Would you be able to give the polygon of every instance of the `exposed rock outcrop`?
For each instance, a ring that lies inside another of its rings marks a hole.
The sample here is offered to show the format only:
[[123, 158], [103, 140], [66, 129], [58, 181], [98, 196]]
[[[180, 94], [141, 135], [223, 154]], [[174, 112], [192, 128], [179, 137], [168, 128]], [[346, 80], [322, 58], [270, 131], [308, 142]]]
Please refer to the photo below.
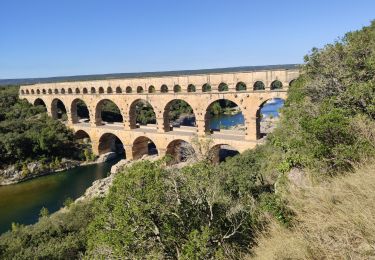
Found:
[[117, 157], [117, 154], [114, 152], [110, 152], [100, 155], [96, 161], [98, 163], [102, 163], [107, 162], [113, 160]]

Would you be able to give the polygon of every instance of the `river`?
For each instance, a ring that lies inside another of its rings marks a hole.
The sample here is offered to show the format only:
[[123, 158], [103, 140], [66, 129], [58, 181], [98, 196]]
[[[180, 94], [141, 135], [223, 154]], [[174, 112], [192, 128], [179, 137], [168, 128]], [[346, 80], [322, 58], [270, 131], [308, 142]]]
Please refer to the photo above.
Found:
[[56, 211], [62, 207], [64, 202], [68, 198], [75, 199], [83, 195], [86, 189], [96, 180], [106, 177], [110, 171], [111, 167], [116, 161], [106, 163], [84, 166], [41, 177], [13, 185], [5, 186], [0, 186], [0, 234], [10, 229], [12, 222], [23, 224], [30, 224], [35, 223], [38, 219], [39, 213], [42, 207], [46, 207], [51, 213]]

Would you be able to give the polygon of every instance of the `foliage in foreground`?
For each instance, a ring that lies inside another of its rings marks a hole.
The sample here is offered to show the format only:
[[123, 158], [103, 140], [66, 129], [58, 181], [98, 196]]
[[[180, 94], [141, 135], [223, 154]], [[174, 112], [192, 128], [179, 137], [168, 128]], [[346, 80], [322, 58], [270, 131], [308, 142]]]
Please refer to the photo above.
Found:
[[252, 150], [243, 155], [236, 157], [221, 165], [215, 167], [203, 162], [177, 170], [164, 168], [160, 162], [154, 162], [142, 161], [137, 163], [123, 173], [117, 176], [108, 196], [95, 207], [96, 217], [90, 225], [87, 258], [90, 259], [94, 257], [130, 259], [149, 258], [161, 258], [202, 259], [235, 257], [246, 251], [248, 246], [253, 241], [253, 231], [260, 221], [258, 209], [258, 196], [260, 192], [268, 189], [259, 172], [259, 166]]

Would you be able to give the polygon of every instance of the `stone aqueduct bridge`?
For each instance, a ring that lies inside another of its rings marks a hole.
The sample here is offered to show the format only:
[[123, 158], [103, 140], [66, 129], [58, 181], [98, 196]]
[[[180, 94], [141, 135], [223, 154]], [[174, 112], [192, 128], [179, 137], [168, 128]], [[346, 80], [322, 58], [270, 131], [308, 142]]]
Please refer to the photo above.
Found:
[[[191, 142], [193, 137], [203, 138], [210, 134], [212, 148], [227, 144], [241, 152], [256, 145], [259, 138], [260, 130], [259, 110], [266, 101], [273, 98], [286, 98], [288, 86], [298, 77], [299, 71], [296, 65], [281, 65], [279, 66], [253, 67], [245, 67], [240, 70], [231, 69], [207, 70], [203, 73], [192, 71], [180, 74], [156, 73], [152, 76], [125, 77], [118, 79], [49, 83], [21, 86], [20, 91], [20, 98], [24, 98], [34, 105], [37, 100], [42, 100], [46, 106], [48, 114], [53, 117], [57, 118], [57, 101], [61, 100], [66, 109], [68, 118], [67, 123], [76, 133], [83, 130], [87, 133], [91, 140], [93, 151], [97, 155], [108, 151], [108, 145], [104, 144], [104, 137], [110, 133], [118, 137], [124, 146], [127, 159], [137, 159], [147, 152], [147, 145], [150, 139], [156, 146], [160, 156], [173, 151], [175, 145], [182, 141]], [[245, 121], [245, 132], [225, 130], [210, 132], [209, 123], [210, 114], [208, 111], [212, 103], [221, 99], [227, 99], [237, 104], [243, 113]], [[186, 101], [192, 108], [196, 119], [196, 127], [190, 127], [170, 128], [168, 116], [171, 102], [178, 99]], [[136, 125], [135, 104], [141, 100], [145, 100], [151, 104], [156, 115], [156, 125], [140, 126]], [[115, 103], [120, 110], [123, 118], [123, 124], [107, 124], [101, 120], [101, 108], [104, 100], [109, 100]], [[79, 121], [77, 114], [77, 100], [83, 100], [86, 104], [89, 112], [90, 122], [86, 123]], [[280, 87], [280, 81], [283, 87], [276, 89], [273, 87]]]

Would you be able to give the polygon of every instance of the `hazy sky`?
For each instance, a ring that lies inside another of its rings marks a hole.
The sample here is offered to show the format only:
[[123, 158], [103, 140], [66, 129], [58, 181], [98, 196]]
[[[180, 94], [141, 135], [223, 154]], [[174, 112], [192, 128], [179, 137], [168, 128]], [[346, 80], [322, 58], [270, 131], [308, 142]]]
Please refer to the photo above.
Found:
[[302, 63], [303, 57], [313, 47], [320, 47], [337, 39], [348, 31], [358, 29], [370, 23], [375, 17], [375, 0], [324, 0], [319, 1], [295, 0], [272, 1], [232, 0], [148, 0], [100, 0], [23, 0], [0, 0], [0, 78], [43, 77], [86, 74], [194, 69], [275, 64]]

